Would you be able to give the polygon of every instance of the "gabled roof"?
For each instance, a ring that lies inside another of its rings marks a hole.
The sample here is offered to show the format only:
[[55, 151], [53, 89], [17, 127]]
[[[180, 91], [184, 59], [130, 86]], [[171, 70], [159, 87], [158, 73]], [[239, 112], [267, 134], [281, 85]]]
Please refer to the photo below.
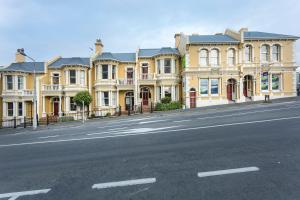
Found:
[[181, 54], [179, 52], [178, 49], [169, 47], [162, 47], [164, 48], [148, 49], [139, 49], [139, 51], [138, 56], [141, 57], [152, 57], [160, 55], [168, 55], [172, 54], [179, 55]]
[[1, 71], [18, 72], [24, 72], [33, 73], [35, 69], [36, 74], [37, 73], [44, 73], [45, 65], [45, 63], [43, 62], [23, 62], [19, 63], [13, 63], [11, 64], [7, 67], [0, 70]]
[[64, 66], [73, 65], [78, 65], [85, 66], [89, 67], [90, 63], [90, 59], [89, 58], [77, 57], [73, 57], [69, 58], [60, 58], [58, 59], [54, 62], [49, 65], [49, 68], [60, 68]]
[[94, 59], [97, 60], [109, 60], [123, 62], [135, 62], [136, 57], [135, 54], [136, 53], [115, 53], [107, 52], [103, 52], [103, 53], [99, 55]]
[[189, 43], [192, 44], [197, 44], [206, 43], [204, 44], [211, 43], [239, 43], [239, 41], [227, 35], [219, 34], [215, 34], [217, 35], [190, 35], [189, 38]]
[[288, 35], [272, 33], [263, 32], [253, 31], [246, 31], [248, 32], [244, 32], [244, 39], [247, 40], [257, 40], [274, 39], [289, 39], [296, 40], [300, 38], [297, 36]]

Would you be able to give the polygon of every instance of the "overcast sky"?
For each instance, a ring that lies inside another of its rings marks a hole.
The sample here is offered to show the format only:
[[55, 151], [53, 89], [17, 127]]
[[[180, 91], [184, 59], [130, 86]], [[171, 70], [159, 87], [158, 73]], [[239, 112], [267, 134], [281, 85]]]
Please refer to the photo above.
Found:
[[[184, 0], [180, 1], [170, 0], [92, 0], [77, 1], [71, 0], [0, 0], [0, 65], [7, 65], [14, 61], [14, 55], [17, 48], [24, 48], [27, 53], [38, 60], [45, 61], [59, 55], [64, 57], [89, 56], [91, 52], [88, 47], [93, 47], [96, 38], [100, 38], [104, 44], [105, 51], [120, 52], [134, 52], [138, 48], [152, 48], [166, 46], [174, 46], [174, 36], [176, 32], [207, 34], [213, 34], [217, 32], [223, 32], [227, 28], [238, 30], [242, 27], [247, 27], [251, 30], [288, 34], [300, 36], [300, 0], [286, 0], [282, 1], [276, 0], [251, 0], [246, 1], [234, 0], [209, 0], [205, 1], [195, 0]], [[297, 62], [300, 63], [300, 42], [297, 42]]]

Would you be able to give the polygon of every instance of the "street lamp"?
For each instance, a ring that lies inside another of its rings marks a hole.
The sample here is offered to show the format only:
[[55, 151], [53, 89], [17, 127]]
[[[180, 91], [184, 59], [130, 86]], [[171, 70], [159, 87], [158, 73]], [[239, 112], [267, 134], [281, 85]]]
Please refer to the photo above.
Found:
[[32, 58], [26, 54], [25, 53], [23, 47], [22, 49], [18, 49], [17, 52], [33, 61], [34, 69], [33, 77], [34, 81], [34, 88], [33, 101], [34, 105], [33, 108], [34, 106], [33, 113], [34, 111], [33, 118], [33, 129], [35, 130], [37, 127], [37, 97], [36, 93], [37, 95], [36, 88], [36, 75], [35, 66], [36, 62], [35, 59]]

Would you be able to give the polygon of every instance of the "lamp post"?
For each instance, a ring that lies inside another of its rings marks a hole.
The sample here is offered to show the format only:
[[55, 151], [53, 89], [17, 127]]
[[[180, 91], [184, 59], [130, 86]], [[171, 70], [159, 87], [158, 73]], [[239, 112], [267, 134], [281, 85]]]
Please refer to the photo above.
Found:
[[35, 65], [36, 63], [35, 59], [32, 58], [25, 53], [23, 47], [22, 49], [18, 49], [17, 52], [33, 61], [34, 69], [33, 77], [34, 81], [34, 87], [33, 102], [34, 106], [32, 107], [34, 107], [33, 112], [34, 112], [33, 119], [33, 129], [35, 130], [37, 127], [37, 100], [36, 83], [36, 74], [35, 67], [36, 69]]

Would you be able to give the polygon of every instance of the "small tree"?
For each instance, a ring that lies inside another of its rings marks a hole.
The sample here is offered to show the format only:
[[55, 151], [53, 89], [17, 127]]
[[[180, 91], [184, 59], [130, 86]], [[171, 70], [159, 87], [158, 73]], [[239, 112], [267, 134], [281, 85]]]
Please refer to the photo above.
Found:
[[83, 101], [84, 103], [84, 105], [88, 106], [92, 101], [92, 97], [88, 91], [80, 91], [82, 92], [78, 92], [73, 99], [77, 106], [78, 105], [82, 107], [83, 105]]

